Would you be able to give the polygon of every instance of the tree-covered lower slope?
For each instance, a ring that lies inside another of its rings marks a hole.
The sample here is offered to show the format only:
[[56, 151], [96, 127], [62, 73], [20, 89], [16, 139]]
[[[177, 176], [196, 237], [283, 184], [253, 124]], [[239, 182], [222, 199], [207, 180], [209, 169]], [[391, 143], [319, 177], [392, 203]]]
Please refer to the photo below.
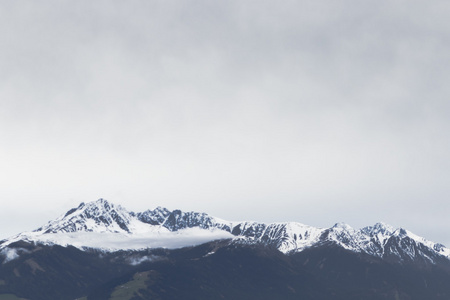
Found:
[[301, 266], [304, 271], [326, 286], [328, 299], [344, 300], [359, 299], [372, 300], [384, 299], [401, 300], [450, 299], [450, 262], [446, 259], [440, 260], [439, 264], [419, 264], [415, 262], [390, 262], [362, 254], [356, 254], [338, 247], [328, 246], [308, 249], [290, 256], [297, 266]]
[[444, 259], [437, 264], [417, 264], [413, 262], [391, 262], [371, 256], [357, 253], [332, 245], [310, 248], [298, 253], [286, 255], [271, 247], [260, 245], [242, 245], [232, 243], [228, 240], [212, 242], [198, 246], [174, 250], [157, 249], [142, 251], [127, 251], [108, 253], [93, 251], [83, 251], [73, 247], [47, 246], [19, 243], [13, 246], [20, 250], [20, 256], [12, 260], [0, 262], [0, 299], [59, 300], [83, 298], [88, 300], [157, 299], [197, 299], [231, 299], [235, 300], [244, 299], [322, 299], [351, 300], [355, 299], [418, 300], [450, 299], [450, 262]]
[[172, 253], [172, 260], [160, 262], [142, 267], [139, 271], [123, 277], [98, 288], [89, 295], [88, 300], [114, 299], [119, 294], [126, 299], [140, 300], [145, 299], [296, 299], [334, 299], [338, 300], [367, 299], [417, 300], [430, 299], [450, 299], [450, 279], [449, 264], [443, 261], [441, 265], [416, 266], [412, 264], [390, 263], [368, 255], [363, 255], [332, 246], [313, 248], [303, 252], [291, 255], [284, 255], [274, 249], [260, 246], [245, 246], [230, 245], [218, 248], [214, 254], [204, 256], [208, 249], [195, 248], [177, 250]]
[[206, 249], [197, 248], [177, 250], [173, 252], [169, 261], [161, 261], [141, 268], [137, 273], [130, 274], [100, 287], [88, 296], [88, 300], [110, 299], [121, 289], [126, 289], [136, 281], [136, 274], [145, 276], [145, 287], [138, 290], [129, 289], [126, 299], [282, 299], [303, 299], [312, 295], [316, 299], [323, 295], [323, 286], [311, 276], [301, 268], [296, 268], [289, 257], [274, 249], [258, 246], [228, 246], [219, 249], [213, 254], [207, 255]]
[[[83, 251], [73, 247], [33, 245], [23, 242], [19, 242], [13, 245], [20, 252], [20, 256], [10, 261], [0, 262], [0, 299], [9, 295], [32, 300], [43, 300], [56, 299], [60, 300], [73, 299], [87, 295], [92, 288], [114, 279], [119, 276], [133, 271], [136, 267], [132, 264], [136, 254], [119, 252], [113, 253], [105, 253], [93, 251]], [[150, 250], [138, 254], [138, 258], [150, 256]], [[161, 251], [166, 253], [162, 250], [154, 250], [154, 252]]]

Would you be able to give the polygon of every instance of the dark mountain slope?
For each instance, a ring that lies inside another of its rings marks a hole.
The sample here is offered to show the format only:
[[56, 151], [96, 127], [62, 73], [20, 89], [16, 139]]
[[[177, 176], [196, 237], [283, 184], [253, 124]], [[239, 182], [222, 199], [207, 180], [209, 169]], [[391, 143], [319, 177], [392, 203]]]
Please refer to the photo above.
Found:
[[335, 300], [364, 299], [422, 300], [427, 299], [450, 299], [450, 264], [445, 259], [439, 265], [423, 265], [412, 262], [403, 264], [393, 263], [365, 254], [359, 254], [334, 246], [309, 248], [304, 251], [290, 256], [297, 264], [302, 266], [303, 270], [313, 275], [315, 279], [325, 285]]
[[146, 299], [283, 299], [325, 299], [348, 300], [366, 299], [381, 300], [397, 300], [450, 299], [450, 274], [445, 267], [431, 266], [417, 267], [413, 264], [398, 264], [390, 263], [366, 254], [359, 254], [334, 246], [313, 248], [297, 254], [286, 256], [272, 248], [260, 246], [248, 246], [238, 245], [221, 247], [214, 254], [198, 256], [214, 247], [211, 243], [198, 248], [184, 249], [171, 252], [171, 261], [160, 262], [147, 266], [116, 281], [102, 286], [91, 293], [87, 300], [109, 299], [123, 287], [135, 285], [137, 275], [144, 276], [144, 285], [137, 289], [130, 291], [127, 299], [141, 300]]
[[[148, 257], [160, 257], [155, 254], [144, 251], [138, 254], [132, 252], [124, 253], [119, 252], [110, 254], [93, 251], [82, 251], [74, 247], [48, 246], [37, 246], [20, 242], [13, 245], [23, 250], [23, 252], [18, 259], [0, 264], [0, 295], [10, 293], [27, 299], [40, 300], [59, 299], [57, 300], [72, 299], [86, 295], [92, 287], [102, 284], [129, 272], [137, 268], [131, 263], [137, 258]], [[164, 250], [152, 250], [156, 253]]]
[[71, 247], [33, 245], [22, 242], [11, 245], [22, 252], [19, 258], [0, 264], [0, 294], [11, 294], [31, 300], [72, 299], [88, 295], [88, 300], [117, 299], [206, 299], [210, 300], [219, 299], [319, 299], [354, 300], [358, 299], [397, 300], [426, 300], [450, 299], [450, 264], [446, 259], [435, 265], [429, 264], [423, 265], [412, 262], [394, 263], [367, 254], [357, 253], [332, 244], [306, 249], [302, 252], [286, 255], [280, 252], [274, 246], [231, 244], [229, 240], [222, 240], [197, 246], [173, 250], [157, 249], [141, 251], [123, 251], [108, 253], [92, 250], [84, 251]]
[[[314, 299], [325, 299], [324, 287], [310, 275], [292, 263], [291, 259], [277, 250], [261, 246], [227, 246], [217, 250], [217, 252], [211, 255], [192, 258], [193, 252], [198, 253], [198, 248], [172, 252], [171, 261], [155, 263], [149, 267], [140, 269], [138, 273], [147, 275], [145, 288], [130, 293], [130, 299], [185, 299], [189, 300], [214, 299], [303, 299], [307, 297], [314, 297]], [[94, 300], [110, 299], [112, 293], [125, 284], [130, 282], [135, 274], [122, 278], [122, 282], [115, 282], [113, 286], [106, 284], [89, 295], [88, 300]]]

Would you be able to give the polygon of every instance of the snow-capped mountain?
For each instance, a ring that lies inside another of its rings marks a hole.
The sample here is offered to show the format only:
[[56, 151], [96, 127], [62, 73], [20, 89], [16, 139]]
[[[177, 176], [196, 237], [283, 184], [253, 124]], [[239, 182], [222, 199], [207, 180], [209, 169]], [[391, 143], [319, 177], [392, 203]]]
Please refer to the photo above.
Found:
[[[197, 245], [214, 240], [234, 237], [227, 231], [212, 228], [206, 229], [199, 226], [183, 226], [181, 220], [176, 222], [173, 228], [169, 226], [174, 215], [178, 216], [176, 211], [169, 213], [167, 209], [158, 208], [152, 211], [137, 214], [128, 211], [119, 205], [111, 203], [104, 199], [88, 203], [82, 203], [76, 208], [70, 209], [67, 213], [31, 232], [24, 232], [0, 242], [0, 253], [8, 253], [9, 257], [17, 256], [6, 248], [14, 242], [23, 241], [49, 245], [55, 244], [64, 246], [71, 245], [83, 250], [93, 248], [105, 251], [132, 250], [138, 250], [150, 248], [167, 248], [171, 249]], [[158, 224], [158, 220], [167, 221], [165, 226]]]
[[402, 228], [396, 229], [386, 224], [380, 223], [360, 229], [354, 229], [347, 224], [339, 223], [329, 228], [318, 228], [294, 222], [265, 224], [256, 222], [232, 222], [213, 217], [205, 213], [173, 211], [161, 207], [137, 213], [131, 212], [120, 206], [111, 203], [103, 199], [88, 203], [82, 203], [58, 218], [31, 232], [25, 232], [0, 242], [0, 252], [12, 258], [16, 255], [8, 246], [18, 241], [26, 241], [45, 244], [71, 245], [81, 249], [94, 248], [107, 251], [144, 249], [149, 248], [177, 248], [195, 245], [218, 239], [230, 239], [230, 243], [247, 244], [260, 244], [274, 247], [286, 254], [300, 252], [307, 248], [334, 245], [358, 253], [362, 253], [392, 261], [405, 262], [414, 262], [421, 261], [433, 263], [440, 258], [450, 259], [450, 250], [442, 245], [428, 241]]
[[384, 223], [378, 223], [373, 226], [369, 226], [356, 230], [345, 224], [338, 224], [323, 231], [319, 243], [324, 243], [329, 242], [334, 243], [346, 249], [367, 254], [389, 260], [403, 262], [408, 261], [413, 262], [428, 261], [434, 264], [436, 257], [445, 257], [450, 260], [450, 250], [441, 244], [434, 243], [416, 235], [402, 228], [396, 229]]
[[152, 225], [158, 225], [168, 229], [168, 230], [172, 232], [184, 229], [196, 227], [203, 229], [218, 229], [230, 232], [233, 226], [232, 222], [225, 221], [217, 218], [212, 217], [205, 213], [191, 212], [183, 212], [179, 210], [170, 211], [165, 208], [158, 207], [154, 210], [148, 210], [142, 213], [134, 214], [141, 222]]
[[76, 208], [71, 209], [67, 213], [39, 228], [35, 232], [47, 234], [48, 233], [61, 233], [78, 232], [82, 231], [87, 232], [103, 232], [124, 233], [128, 233], [139, 228], [141, 224], [136, 219], [132, 217], [128, 211], [119, 205], [115, 205], [103, 199], [98, 199], [100, 200], [88, 204], [82, 203]]

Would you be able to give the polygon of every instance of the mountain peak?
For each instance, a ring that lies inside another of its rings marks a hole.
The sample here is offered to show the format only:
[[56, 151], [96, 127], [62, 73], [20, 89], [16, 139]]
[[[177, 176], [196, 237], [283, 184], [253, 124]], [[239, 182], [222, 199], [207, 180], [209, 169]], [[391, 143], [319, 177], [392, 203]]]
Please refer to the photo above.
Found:
[[129, 212], [121, 206], [111, 203], [105, 199], [101, 198], [98, 200], [86, 203], [82, 202], [77, 208], [72, 208], [62, 216], [40, 228], [35, 231], [38, 232], [49, 233], [68, 232], [75, 232], [79, 231], [90, 232], [129, 232], [129, 225], [131, 220], [131, 216]]
[[369, 235], [370, 236], [381, 234], [384, 235], [392, 235], [396, 230], [395, 228], [383, 222], [378, 222], [372, 226], [368, 226], [361, 229], [362, 232]]
[[354, 231], [354, 230], [351, 226], [346, 223], [342, 222], [339, 222], [335, 224], [332, 228], [333, 229], [343, 230], [348, 231]]
[[116, 205], [103, 198], [99, 198], [99, 199], [95, 201], [89, 202], [86, 204], [82, 202], [80, 205], [84, 204], [83, 207], [95, 207], [102, 208], [109, 211], [112, 208], [117, 207], [115, 206], [120, 207], [120, 205]]

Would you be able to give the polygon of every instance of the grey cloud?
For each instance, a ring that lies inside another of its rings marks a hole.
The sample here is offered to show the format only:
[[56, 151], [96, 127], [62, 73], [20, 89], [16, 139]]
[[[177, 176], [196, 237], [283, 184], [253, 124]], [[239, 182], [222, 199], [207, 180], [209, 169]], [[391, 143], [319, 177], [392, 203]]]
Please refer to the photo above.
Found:
[[0, 177], [6, 186], [1, 197], [23, 205], [36, 198], [65, 210], [61, 202], [70, 198], [80, 202], [102, 197], [141, 209], [159, 205], [192, 210], [203, 210], [227, 219], [248, 218], [265, 221], [294, 220], [317, 226], [327, 226], [336, 221], [345, 221], [356, 227], [379, 221], [417, 228], [417, 223], [427, 222], [427, 232], [440, 232], [446, 216], [433, 219], [433, 211], [448, 212], [448, 152], [450, 148], [448, 131], [449, 93], [448, 14], [450, 7], [445, 1], [367, 1], [347, 1], [233, 1], [221, 2], [199, 1], [98, 1], [94, 2], [52, 1], [37, 2], [25, 1], [2, 4], [0, 51], [0, 112], [1, 164], [6, 173]]

